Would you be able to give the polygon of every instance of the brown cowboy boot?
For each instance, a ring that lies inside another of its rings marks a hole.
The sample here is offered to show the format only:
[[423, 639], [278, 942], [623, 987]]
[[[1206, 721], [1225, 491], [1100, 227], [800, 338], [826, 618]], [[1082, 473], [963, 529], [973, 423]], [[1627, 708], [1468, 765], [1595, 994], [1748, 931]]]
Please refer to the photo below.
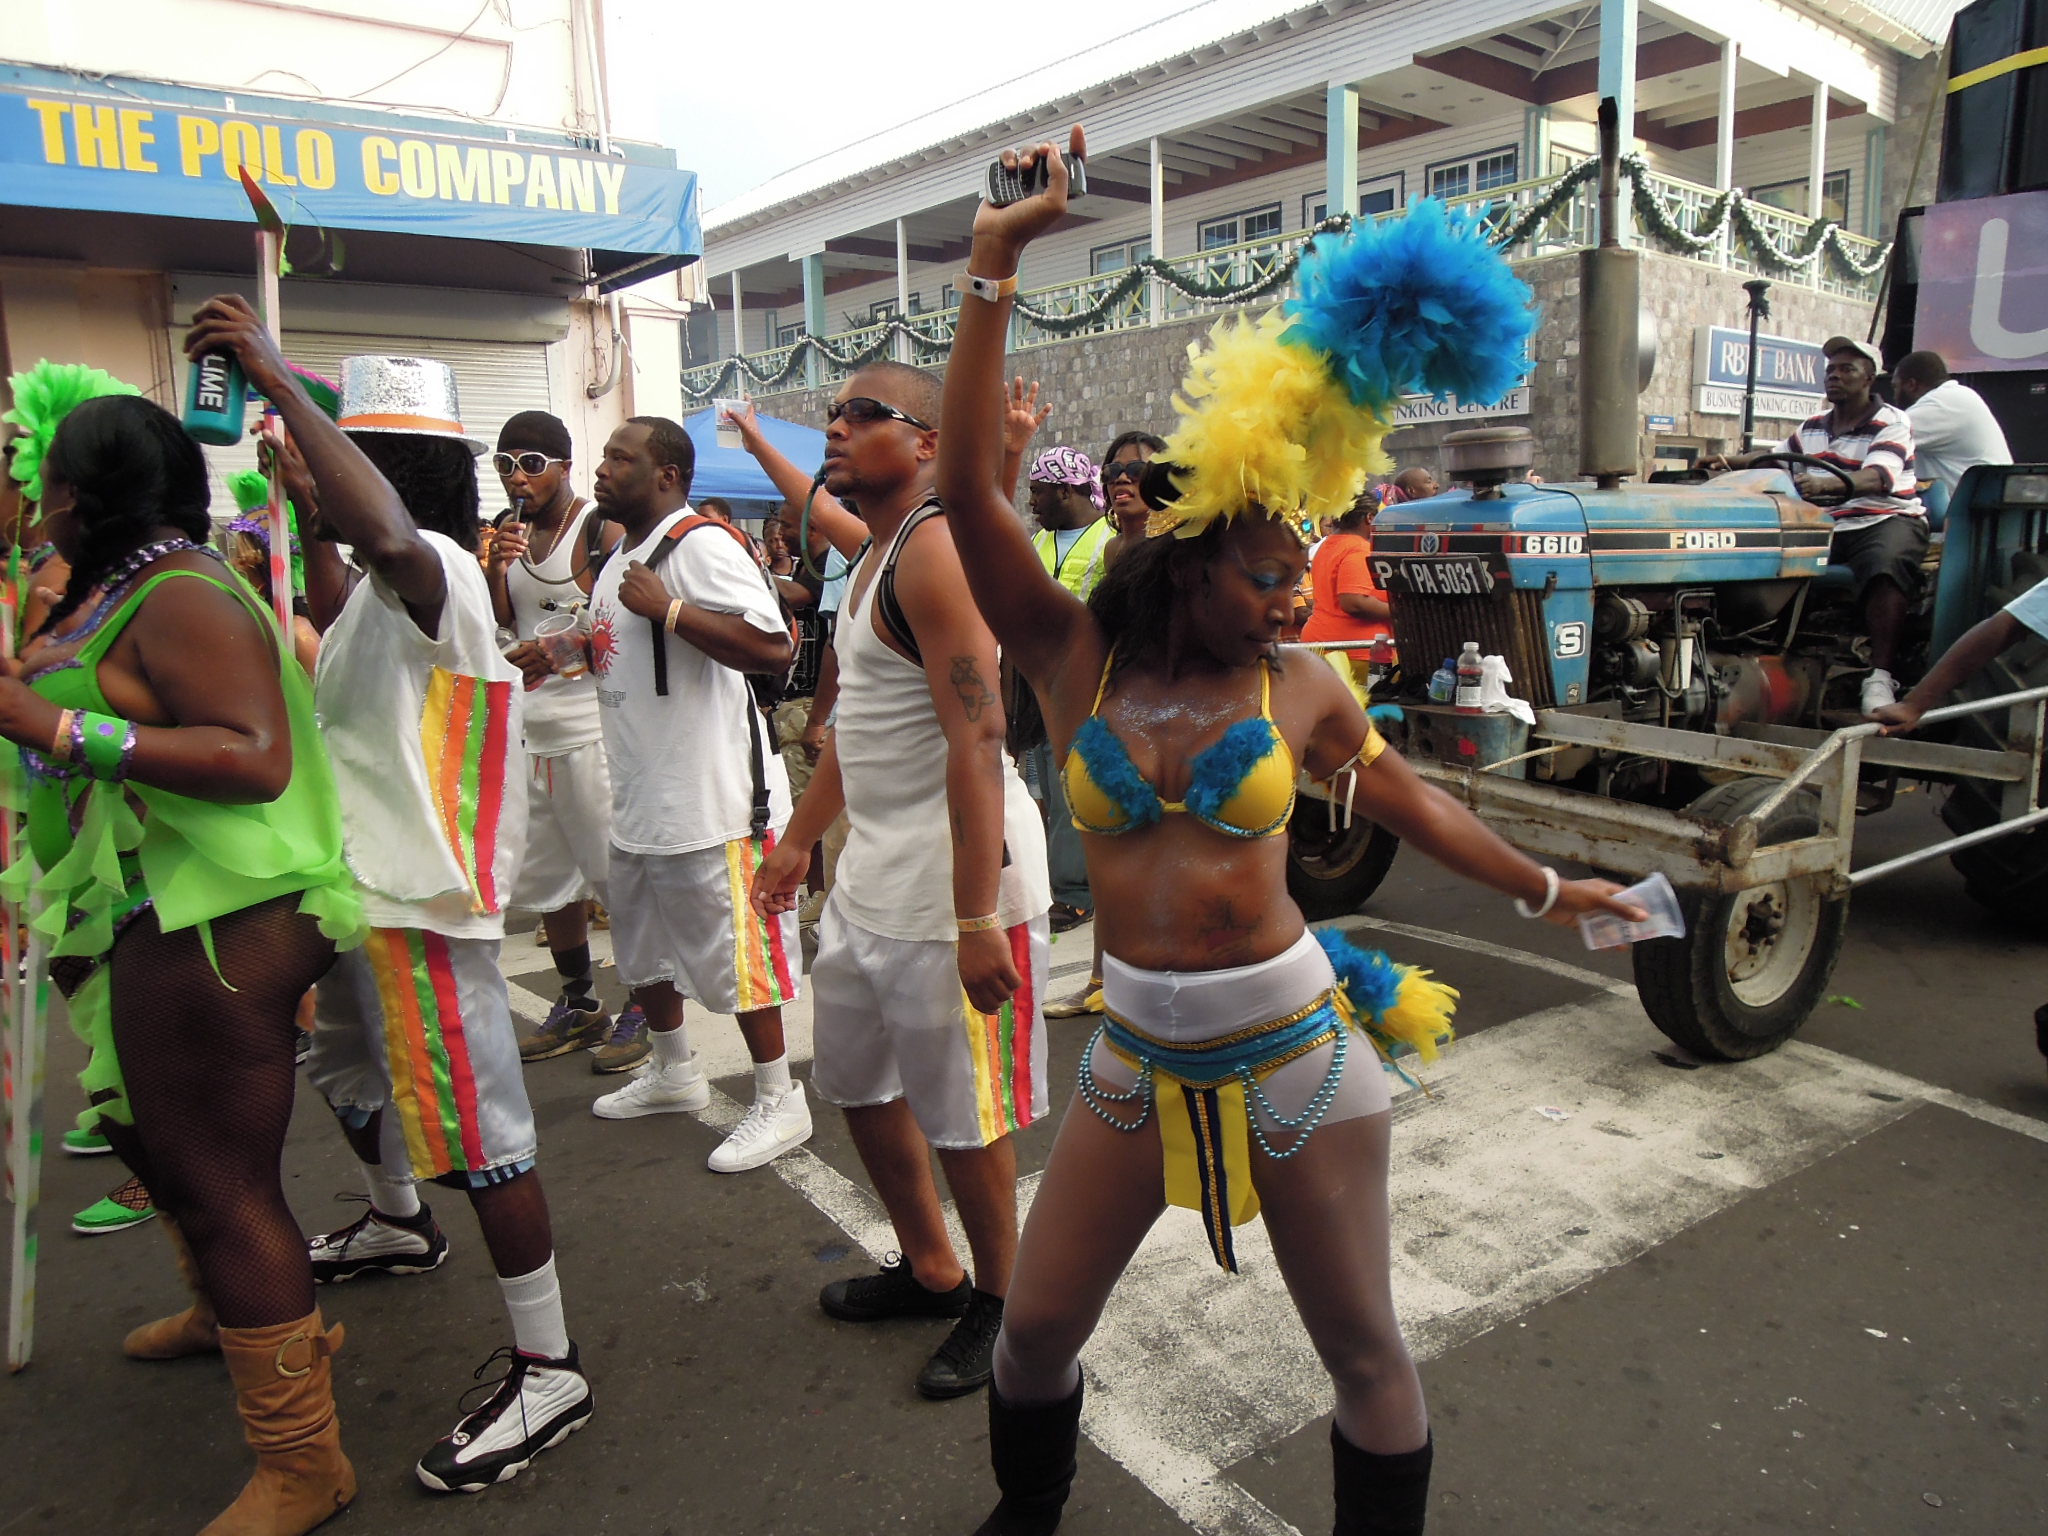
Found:
[[194, 1298], [193, 1305], [183, 1312], [137, 1327], [125, 1337], [122, 1348], [130, 1359], [160, 1361], [219, 1351], [218, 1323], [191, 1252], [174, 1220], [166, 1214], [160, 1221], [171, 1243], [178, 1268]]
[[341, 1326], [326, 1331], [318, 1309], [295, 1322], [250, 1329], [220, 1328], [220, 1345], [236, 1389], [246, 1438], [259, 1457], [256, 1471], [237, 1499], [201, 1532], [199, 1536], [302, 1536], [341, 1510], [354, 1498], [357, 1488], [354, 1470], [342, 1451], [332, 1389], [331, 1358], [343, 1339]]

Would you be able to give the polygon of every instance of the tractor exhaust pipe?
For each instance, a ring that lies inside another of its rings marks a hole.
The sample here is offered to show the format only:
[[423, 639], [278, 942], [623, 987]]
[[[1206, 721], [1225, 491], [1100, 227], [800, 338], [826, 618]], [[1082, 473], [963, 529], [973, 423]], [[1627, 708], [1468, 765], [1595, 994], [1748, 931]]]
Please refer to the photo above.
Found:
[[1598, 197], [1598, 246], [1579, 253], [1581, 339], [1579, 355], [1580, 472], [1603, 489], [1614, 489], [1622, 478], [1639, 473], [1639, 437], [1636, 420], [1639, 373], [1640, 253], [1620, 244], [1619, 114], [1613, 98], [1603, 98], [1599, 111], [1600, 171]]

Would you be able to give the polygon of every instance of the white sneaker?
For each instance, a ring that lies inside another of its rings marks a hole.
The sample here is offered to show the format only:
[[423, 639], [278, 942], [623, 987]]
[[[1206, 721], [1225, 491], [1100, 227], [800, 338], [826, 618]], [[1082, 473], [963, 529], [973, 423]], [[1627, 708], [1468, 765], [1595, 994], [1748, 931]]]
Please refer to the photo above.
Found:
[[559, 1443], [586, 1423], [592, 1411], [591, 1393], [573, 1342], [567, 1358], [548, 1362], [507, 1348], [495, 1352], [475, 1374], [480, 1378], [496, 1360], [509, 1361], [506, 1375], [492, 1385], [492, 1396], [479, 1408], [464, 1415], [455, 1430], [434, 1445], [415, 1467], [422, 1484], [437, 1491], [475, 1493], [517, 1475], [541, 1452]]
[[693, 1051], [687, 1063], [666, 1067], [653, 1060], [621, 1089], [598, 1098], [593, 1104], [593, 1113], [601, 1118], [621, 1119], [666, 1112], [699, 1112], [710, 1105], [710, 1083], [698, 1065], [698, 1055]]
[[710, 1154], [707, 1165], [712, 1172], [735, 1173], [759, 1167], [807, 1141], [813, 1133], [813, 1124], [802, 1084], [793, 1082], [785, 1093], [759, 1095], [745, 1117], [723, 1143]]
[[1895, 679], [1887, 670], [1873, 668], [1862, 684], [1860, 701], [1862, 714], [1867, 717], [1873, 715], [1877, 710], [1897, 703], [1897, 692]]

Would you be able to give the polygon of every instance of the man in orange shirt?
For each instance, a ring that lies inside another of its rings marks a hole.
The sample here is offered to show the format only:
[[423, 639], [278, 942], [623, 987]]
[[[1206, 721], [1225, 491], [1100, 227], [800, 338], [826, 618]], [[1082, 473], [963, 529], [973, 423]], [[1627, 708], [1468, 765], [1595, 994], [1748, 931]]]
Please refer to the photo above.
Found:
[[1379, 507], [1370, 492], [1363, 494], [1336, 523], [1332, 532], [1316, 546], [1309, 571], [1315, 607], [1302, 632], [1303, 641], [1365, 641], [1391, 635], [1390, 611], [1384, 590], [1374, 584], [1371, 563], [1370, 523]]

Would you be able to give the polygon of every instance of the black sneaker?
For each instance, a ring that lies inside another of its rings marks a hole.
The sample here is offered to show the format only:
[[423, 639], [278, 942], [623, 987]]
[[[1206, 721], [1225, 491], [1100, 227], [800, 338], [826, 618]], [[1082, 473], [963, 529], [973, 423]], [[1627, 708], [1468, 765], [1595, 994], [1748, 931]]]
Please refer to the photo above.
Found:
[[1004, 1315], [1004, 1299], [973, 1289], [967, 1309], [917, 1377], [915, 1385], [920, 1394], [929, 1399], [942, 1400], [967, 1395], [984, 1387], [992, 1378], [994, 1349]]
[[368, 1208], [358, 1220], [341, 1229], [311, 1238], [309, 1252], [315, 1283], [339, 1283], [369, 1272], [403, 1275], [423, 1273], [437, 1268], [447, 1259], [450, 1243], [424, 1204], [417, 1218], [400, 1221]]
[[474, 1374], [479, 1378], [500, 1359], [509, 1362], [505, 1376], [485, 1384], [492, 1392], [483, 1406], [465, 1413], [452, 1433], [436, 1443], [416, 1465], [416, 1475], [425, 1486], [436, 1491], [476, 1493], [519, 1474], [541, 1452], [551, 1448], [587, 1423], [593, 1409], [592, 1395], [573, 1341], [566, 1358], [548, 1361], [507, 1347], [495, 1351]]
[[829, 1316], [842, 1321], [871, 1322], [906, 1317], [929, 1318], [959, 1318], [968, 1311], [973, 1286], [966, 1276], [952, 1289], [942, 1292], [931, 1291], [916, 1280], [909, 1261], [898, 1255], [893, 1262], [885, 1263], [878, 1274], [834, 1281], [820, 1290], [820, 1306]]
[[603, 1043], [613, 1021], [599, 1006], [582, 1007], [561, 997], [552, 1007], [547, 1019], [532, 1033], [518, 1041], [521, 1062], [530, 1063], [550, 1059], [576, 1050], [593, 1048]]

